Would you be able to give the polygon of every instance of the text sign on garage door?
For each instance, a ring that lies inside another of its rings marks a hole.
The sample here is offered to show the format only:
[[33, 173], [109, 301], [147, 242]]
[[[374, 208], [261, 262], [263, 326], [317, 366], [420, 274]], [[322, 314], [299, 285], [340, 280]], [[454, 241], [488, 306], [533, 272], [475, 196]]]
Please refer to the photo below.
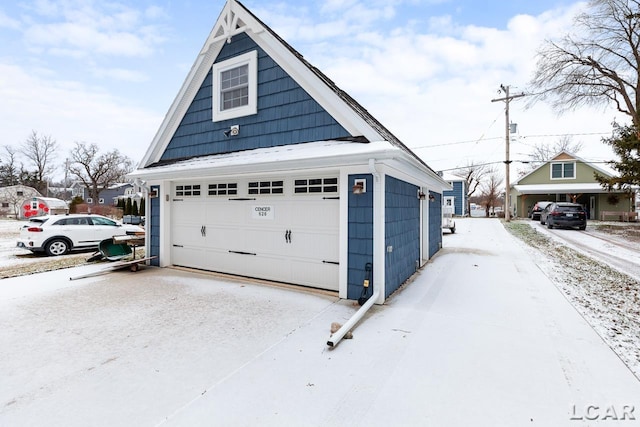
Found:
[[268, 206], [262, 205], [260, 206], [253, 206], [252, 209], [252, 218], [255, 219], [266, 219], [270, 220], [274, 219], [274, 211], [273, 206]]

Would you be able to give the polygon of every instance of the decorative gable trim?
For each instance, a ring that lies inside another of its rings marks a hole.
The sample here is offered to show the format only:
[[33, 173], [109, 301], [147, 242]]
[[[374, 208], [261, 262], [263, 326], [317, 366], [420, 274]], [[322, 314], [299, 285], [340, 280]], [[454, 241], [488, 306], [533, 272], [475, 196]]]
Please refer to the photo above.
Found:
[[340, 89], [325, 75], [306, 61], [301, 54], [296, 51], [279, 36], [236, 0], [228, 0], [162, 123], [138, 168], [145, 168], [160, 161], [172, 138], [221, 51], [225, 43], [229, 42], [234, 36], [244, 33], [275, 62], [303, 89], [345, 130], [354, 138], [358, 137], [370, 142], [377, 141], [387, 141], [403, 151], [412, 162], [440, 181], [435, 172], [420, 158], [400, 141], [365, 109], [346, 93]]

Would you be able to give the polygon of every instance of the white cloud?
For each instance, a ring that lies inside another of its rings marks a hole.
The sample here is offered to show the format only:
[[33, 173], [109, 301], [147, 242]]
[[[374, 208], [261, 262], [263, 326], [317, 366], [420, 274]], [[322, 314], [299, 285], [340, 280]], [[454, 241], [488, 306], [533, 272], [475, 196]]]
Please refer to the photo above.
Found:
[[20, 23], [19, 21], [8, 16], [1, 9], [0, 11], [0, 28], [6, 28], [10, 29], [17, 30], [20, 28]]
[[[54, 54], [65, 53], [77, 57], [97, 55], [105, 55], [131, 57], [147, 57], [166, 39], [158, 27], [145, 21], [165, 18], [160, 7], [154, 7], [141, 11], [115, 3], [65, 1], [55, 2], [40, 0], [30, 9], [32, 15], [24, 19], [24, 34], [27, 45], [30, 49], [41, 48], [46, 52]], [[35, 19], [36, 14], [48, 18], [44, 20]]]
[[[448, 16], [432, 20], [428, 29], [406, 26], [389, 30], [372, 25], [354, 38], [348, 36], [350, 30], [341, 25], [333, 25], [332, 39], [343, 35], [340, 45], [331, 42], [322, 31], [293, 32], [292, 44], [301, 43], [300, 49], [305, 56], [358, 101], [404, 142], [411, 147], [440, 146], [432, 148], [421, 148], [417, 151], [433, 168], [442, 169], [463, 165], [470, 161], [504, 161], [504, 103], [491, 103], [500, 84], [511, 85], [513, 94], [526, 88], [535, 65], [535, 51], [544, 39], [567, 31], [575, 14], [584, 4], [577, 4], [570, 8], [559, 9], [537, 16], [518, 15], [509, 20], [506, 30], [474, 26], [458, 26]], [[521, 134], [533, 136], [514, 142], [514, 150], [522, 159], [536, 142], [554, 143], [560, 136], [538, 137], [533, 135], [556, 135], [568, 133], [607, 132], [615, 114], [610, 108], [600, 112], [586, 109], [559, 117], [544, 104], [525, 110], [525, 100], [512, 101], [512, 121], [520, 123]], [[610, 157], [610, 151], [599, 142], [601, 135], [589, 136], [577, 135], [574, 140], [586, 142], [584, 156]], [[477, 143], [440, 145], [477, 139]]]
[[[118, 99], [101, 89], [70, 81], [56, 81], [38, 77], [16, 66], [0, 64], [0, 96], [5, 102], [0, 103], [0, 114], [3, 118], [3, 143], [13, 145], [21, 144], [32, 130], [51, 135], [60, 143], [60, 157], [66, 156], [75, 141], [95, 142], [106, 150], [116, 148], [137, 161], [142, 157], [161, 122], [162, 117], [142, 108], [132, 107], [128, 100]], [[25, 114], [28, 110], [28, 120], [25, 120]]]

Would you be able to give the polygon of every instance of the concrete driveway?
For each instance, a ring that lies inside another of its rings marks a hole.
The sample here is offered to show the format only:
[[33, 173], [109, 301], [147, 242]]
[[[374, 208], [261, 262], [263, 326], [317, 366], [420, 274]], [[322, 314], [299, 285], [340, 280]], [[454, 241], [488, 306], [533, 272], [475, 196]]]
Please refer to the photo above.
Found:
[[411, 284], [388, 300], [384, 306], [375, 306], [354, 331], [354, 337], [331, 349], [326, 346], [331, 322], [344, 322], [358, 309], [349, 301], [341, 301], [333, 296], [179, 270], [148, 268], [137, 273], [124, 272], [73, 281], [68, 276], [88, 271], [86, 267], [0, 281], [0, 426], [36, 425], [59, 426], [393, 426], [542, 426], [611, 425], [611, 420], [626, 420], [619, 425], [636, 425], [640, 416], [640, 382], [563, 297], [523, 249], [496, 220], [470, 219], [457, 222], [457, 233], [444, 235], [444, 249], [423, 269]]

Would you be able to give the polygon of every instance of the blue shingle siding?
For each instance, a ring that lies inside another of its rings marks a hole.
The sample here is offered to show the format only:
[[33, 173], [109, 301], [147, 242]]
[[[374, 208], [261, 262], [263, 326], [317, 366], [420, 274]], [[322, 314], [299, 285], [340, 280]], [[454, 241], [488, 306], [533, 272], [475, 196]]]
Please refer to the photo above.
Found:
[[417, 196], [418, 187], [387, 175], [385, 186], [386, 190], [385, 199], [385, 244], [386, 248], [392, 247], [392, 252], [386, 251], [385, 268], [385, 298], [400, 287], [415, 271], [420, 258], [420, 201]]
[[428, 203], [429, 208], [429, 259], [442, 247], [442, 196], [441, 194], [429, 191], [429, 195], [435, 198], [433, 201]]
[[[258, 114], [217, 122], [212, 122], [212, 71], [209, 72], [162, 156], [162, 161], [191, 157], [308, 142], [334, 139], [352, 136], [327, 113], [324, 109], [260, 48], [245, 33], [233, 37], [232, 42], [224, 46], [215, 62], [220, 62], [235, 56], [254, 50], [258, 51]], [[238, 136], [228, 137], [223, 133], [233, 125], [240, 125], [240, 132]]]
[[[348, 182], [353, 183], [355, 179], [366, 179], [366, 185], [367, 191], [362, 194], [354, 194], [349, 191], [348, 204], [348, 277], [347, 299], [358, 299], [361, 295], [363, 287], [363, 281], [365, 278], [365, 269], [366, 263], [373, 263], [373, 177], [369, 174], [362, 175], [350, 175]], [[371, 281], [375, 287], [373, 281], [373, 270], [371, 276]]]
[[448, 197], [454, 196], [454, 211], [455, 215], [462, 216], [465, 214], [465, 209], [467, 208], [463, 205], [466, 195], [465, 182], [461, 181], [452, 181], [453, 190], [448, 190], [443, 192], [443, 196]]
[[[160, 230], [160, 197], [149, 198], [150, 202], [151, 216], [147, 226], [149, 230], [150, 244], [150, 253], [146, 256], [156, 256], [157, 258], [151, 260], [150, 265], [159, 266]], [[151, 190], [160, 195], [160, 186], [152, 186]]]

